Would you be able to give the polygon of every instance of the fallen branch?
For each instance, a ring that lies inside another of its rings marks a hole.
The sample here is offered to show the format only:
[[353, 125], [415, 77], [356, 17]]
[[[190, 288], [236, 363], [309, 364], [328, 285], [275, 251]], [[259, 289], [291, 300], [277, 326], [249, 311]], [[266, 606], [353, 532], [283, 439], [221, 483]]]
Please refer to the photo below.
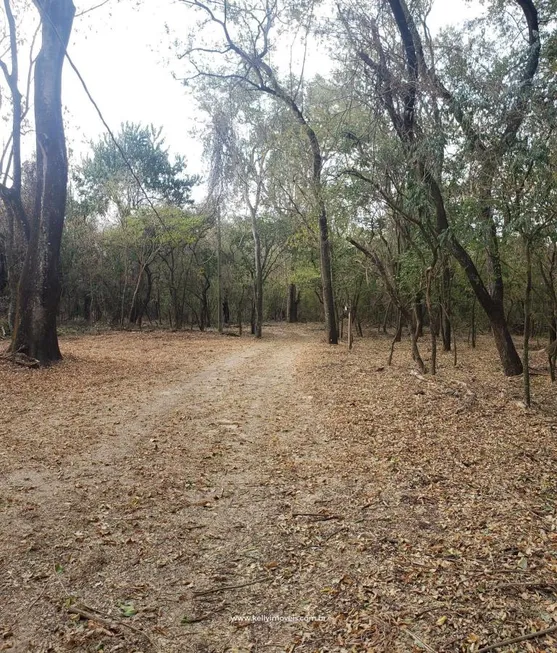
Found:
[[153, 649], [157, 650], [157, 646], [151, 638], [145, 632], [126, 623], [109, 619], [98, 614], [95, 610], [77, 606], [70, 606], [66, 609], [68, 613], [77, 615], [91, 621], [103, 624], [111, 630], [117, 630], [122, 628], [126, 628], [138, 635], [146, 639], [153, 648]]
[[199, 616], [200, 617], [190, 617], [192, 618], [185, 617], [181, 620], [183, 624], [191, 624], [198, 623], [204, 621], [221, 612], [224, 611], [226, 606], [222, 606], [217, 609]]
[[529, 640], [545, 636], [546, 635], [557, 631], [557, 625], [556, 625], [546, 629], [514, 638], [503, 640], [479, 649], [477, 653], [486, 653], [502, 647]]
[[530, 582], [517, 582], [501, 584], [494, 587], [494, 589], [498, 590], [507, 589], [519, 589], [546, 590], [557, 591], [557, 583], [548, 583], [532, 581]]
[[327, 542], [335, 536], [339, 534], [348, 530], [347, 527], [343, 527], [335, 531], [325, 538], [322, 543], [324, 543], [323, 544]]
[[16, 353], [8, 353], [2, 356], [6, 360], [13, 362], [15, 364], [29, 368], [35, 369], [40, 367], [40, 362], [36, 359], [30, 357], [22, 353], [18, 352]]
[[344, 517], [340, 515], [320, 513], [292, 513], [292, 517], [313, 517], [315, 521], [325, 521], [337, 519], [343, 521]]
[[200, 596], [209, 594], [213, 593], [217, 593], [231, 590], [245, 587], [265, 582], [270, 582], [274, 579], [268, 577], [264, 577], [253, 581], [235, 585], [223, 586], [215, 588], [204, 590], [195, 591], [193, 596]]

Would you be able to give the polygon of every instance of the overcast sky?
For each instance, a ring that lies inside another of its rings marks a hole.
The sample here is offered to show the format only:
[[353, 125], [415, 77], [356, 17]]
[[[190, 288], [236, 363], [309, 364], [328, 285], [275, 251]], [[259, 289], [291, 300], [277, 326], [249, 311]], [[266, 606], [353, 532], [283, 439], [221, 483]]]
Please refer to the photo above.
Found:
[[[142, 0], [139, 6], [132, 0], [110, 0], [107, 4], [76, 19], [69, 52], [114, 132], [124, 120], [162, 126], [168, 144], [173, 152], [183, 154], [188, 158], [190, 172], [201, 172], [201, 145], [191, 136], [191, 132], [201, 120], [186, 88], [172, 77], [172, 70], [180, 69], [165, 28], [167, 23], [175, 33], [185, 35], [192, 17], [188, 9], [174, 0]], [[88, 148], [88, 143], [104, 134], [104, 129], [73, 71], [66, 65], [64, 80], [64, 98], [68, 140], [76, 161]], [[432, 28], [462, 20], [472, 10], [464, 0], [451, 0], [449, 12], [447, 0], [436, 0], [430, 22]], [[101, 0], [75, 0], [78, 12], [98, 4]]]

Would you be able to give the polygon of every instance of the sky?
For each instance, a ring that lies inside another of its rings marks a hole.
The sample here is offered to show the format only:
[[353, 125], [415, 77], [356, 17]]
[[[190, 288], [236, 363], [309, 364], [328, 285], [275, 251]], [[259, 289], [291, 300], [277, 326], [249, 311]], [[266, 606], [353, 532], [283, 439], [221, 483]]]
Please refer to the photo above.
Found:
[[[177, 0], [109, 0], [99, 8], [88, 12], [80, 17], [79, 13], [100, 4], [103, 0], [75, 0], [77, 14], [68, 51], [110, 127], [115, 133], [123, 121], [138, 122], [162, 127], [168, 145], [172, 153], [184, 155], [188, 162], [188, 171], [195, 174], [203, 172], [201, 143], [191, 133], [202, 125], [204, 118], [199, 112], [189, 90], [171, 75], [181, 69], [166, 29], [167, 24], [173, 34], [185, 36], [192, 19], [191, 11]], [[77, 163], [88, 150], [90, 142], [99, 138], [106, 132], [74, 72], [66, 64], [64, 74], [63, 96], [65, 107], [67, 136], [73, 162]], [[459, 22], [478, 9], [479, 3], [450, 0], [451, 10], [447, 11], [448, 0], [435, 0], [430, 25], [434, 31], [447, 24]]]

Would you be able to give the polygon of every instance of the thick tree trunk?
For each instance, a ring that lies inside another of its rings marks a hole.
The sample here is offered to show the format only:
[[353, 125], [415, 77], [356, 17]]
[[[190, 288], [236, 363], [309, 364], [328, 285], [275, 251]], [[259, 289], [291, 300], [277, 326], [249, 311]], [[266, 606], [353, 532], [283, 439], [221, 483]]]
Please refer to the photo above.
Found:
[[515, 376], [522, 373], [522, 363], [510, 334], [504, 310], [502, 283], [499, 283], [491, 295], [487, 289], [471, 257], [454, 235], [450, 231], [443, 198], [438, 184], [429, 171], [424, 169], [424, 179], [432, 198], [437, 214], [437, 226], [440, 233], [444, 230], [449, 233], [447, 240], [447, 247], [451, 254], [462, 268], [479, 303], [489, 320], [505, 376]]
[[204, 331], [206, 327], [210, 327], [210, 315], [208, 293], [210, 288], [210, 284], [206, 283], [202, 290], [200, 302], [199, 325], [201, 331]]
[[42, 45], [36, 61], [35, 72], [35, 98], [36, 164], [37, 186], [34, 209], [30, 226], [30, 237], [25, 261], [20, 280], [14, 333], [11, 348], [12, 352], [22, 352], [46, 365], [61, 359], [57, 336], [56, 321], [60, 298], [59, 259], [66, 204], [68, 166], [62, 113], [61, 92], [62, 71], [66, 47], [70, 36], [75, 10], [72, 0], [44, 0], [36, 5], [41, 13], [42, 33]]
[[0, 238], [0, 293], [2, 293], [8, 285], [9, 280], [8, 273], [8, 267], [7, 260], [3, 238]]
[[503, 366], [503, 371], [506, 376], [515, 376], [522, 373], [523, 366], [509, 331], [502, 309], [495, 311], [488, 315], [496, 347]]
[[441, 329], [443, 344], [443, 351], [447, 352], [451, 351], [452, 333], [451, 323], [448, 315], [444, 309], [443, 311], [442, 320], [443, 324], [442, 331]]
[[297, 290], [296, 285], [292, 283], [289, 287], [287, 303], [287, 319], [289, 323], [298, 323], [298, 307], [300, 300], [300, 294]]
[[17, 242], [16, 233], [16, 224], [14, 218], [13, 212], [7, 209], [8, 229], [8, 240], [6, 250], [6, 265], [7, 279], [9, 291], [8, 324], [11, 332], [13, 333], [15, 326], [18, 288], [22, 265], [23, 258], [16, 243]]
[[415, 298], [414, 307], [414, 311], [413, 313], [415, 322], [414, 327], [416, 338], [420, 338], [423, 337], [423, 317], [424, 319], [423, 310], [422, 297], [418, 294]]
[[335, 312], [331, 258], [330, 244], [328, 234], [328, 225], [325, 204], [320, 200], [319, 230], [320, 240], [320, 252], [321, 274], [323, 290], [323, 301], [328, 339], [329, 344], [338, 344], [338, 339], [337, 322]]
[[230, 322], [230, 308], [229, 304], [228, 299], [229, 298], [225, 297], [222, 305], [223, 317], [224, 324], [225, 326], [229, 326]]

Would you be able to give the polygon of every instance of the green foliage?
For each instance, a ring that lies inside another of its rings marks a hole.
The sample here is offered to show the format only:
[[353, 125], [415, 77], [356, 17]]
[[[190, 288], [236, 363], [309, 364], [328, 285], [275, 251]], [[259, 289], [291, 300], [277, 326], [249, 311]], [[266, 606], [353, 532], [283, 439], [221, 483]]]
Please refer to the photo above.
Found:
[[[197, 178], [188, 176], [185, 172], [186, 164], [184, 157], [177, 156], [172, 162], [165, 146], [162, 129], [156, 129], [153, 125], [143, 126], [133, 123], [124, 123], [116, 137], [116, 145], [108, 135], [96, 143], [91, 144], [93, 152], [83, 162], [76, 174], [76, 183], [81, 198], [91, 212], [105, 215], [113, 204], [121, 217], [128, 215], [133, 211], [149, 204], [141, 185], [152, 202], [183, 207], [191, 202], [190, 196], [193, 185], [197, 182]], [[132, 166], [130, 170], [125, 160]]]

